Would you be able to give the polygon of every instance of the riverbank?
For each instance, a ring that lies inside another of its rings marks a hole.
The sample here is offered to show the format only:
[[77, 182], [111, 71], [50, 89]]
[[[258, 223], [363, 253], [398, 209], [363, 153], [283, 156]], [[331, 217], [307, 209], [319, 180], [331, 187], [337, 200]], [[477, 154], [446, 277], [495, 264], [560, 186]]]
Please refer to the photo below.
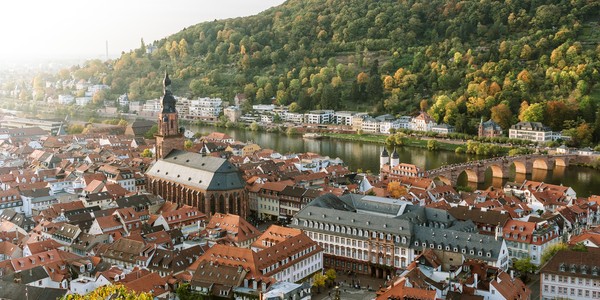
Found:
[[[436, 140], [438, 143], [437, 148], [440, 150], [455, 151], [459, 146], [464, 146], [464, 142], [458, 141], [449, 141], [441, 139], [429, 138], [415, 138], [407, 136], [404, 140], [403, 146], [421, 148], [427, 149], [427, 145], [429, 140]], [[386, 144], [387, 135], [369, 134], [355, 134], [333, 133], [322, 133], [322, 135], [326, 136], [332, 139], [361, 142], [365, 142], [382, 144]]]

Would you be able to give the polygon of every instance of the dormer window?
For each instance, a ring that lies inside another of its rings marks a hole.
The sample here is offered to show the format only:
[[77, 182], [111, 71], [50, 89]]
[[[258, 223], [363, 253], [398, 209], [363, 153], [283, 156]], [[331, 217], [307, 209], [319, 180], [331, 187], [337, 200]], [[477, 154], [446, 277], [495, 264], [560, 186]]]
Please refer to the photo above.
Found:
[[562, 272], [564, 272], [566, 268], [565, 264], [563, 263], [561, 263], [559, 267], [559, 270]]

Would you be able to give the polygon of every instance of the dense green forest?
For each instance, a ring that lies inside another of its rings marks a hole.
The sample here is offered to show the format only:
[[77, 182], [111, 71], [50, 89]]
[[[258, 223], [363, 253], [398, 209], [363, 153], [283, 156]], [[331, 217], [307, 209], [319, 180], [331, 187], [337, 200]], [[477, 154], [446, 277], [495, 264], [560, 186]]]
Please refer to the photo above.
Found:
[[[200, 23], [147, 46], [143, 40], [139, 49], [120, 55], [119, 59], [107, 62], [91, 61], [84, 65], [62, 71], [54, 76], [89, 80], [110, 85], [111, 91], [101, 97], [116, 99], [116, 95], [127, 92], [132, 100], [154, 99], [162, 94], [161, 79], [165, 70], [172, 74], [174, 94], [188, 97], [217, 96], [230, 101], [236, 93], [244, 93], [252, 103], [274, 103], [288, 105], [295, 111], [320, 108], [367, 111], [376, 114], [412, 114], [425, 109], [438, 121], [454, 125], [458, 132], [473, 133], [480, 119], [493, 119], [506, 129], [518, 121], [542, 121], [555, 130], [566, 130], [578, 146], [600, 142], [600, 27], [598, 22], [599, 0], [492, 0], [470, 1], [438, 0], [291, 0], [255, 16]], [[147, 47], [156, 49], [147, 55]]]

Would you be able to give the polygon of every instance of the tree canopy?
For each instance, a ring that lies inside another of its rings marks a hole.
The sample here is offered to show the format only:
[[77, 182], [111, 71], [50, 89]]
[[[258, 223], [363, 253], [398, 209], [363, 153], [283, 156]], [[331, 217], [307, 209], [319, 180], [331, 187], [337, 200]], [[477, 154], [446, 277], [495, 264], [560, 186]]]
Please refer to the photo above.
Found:
[[[437, 121], [450, 123], [461, 133], [475, 133], [479, 120], [492, 118], [505, 129], [519, 119], [531, 121], [545, 121], [552, 116], [562, 117], [550, 119], [550, 127], [569, 130], [588, 123], [593, 135], [583, 135], [582, 144], [600, 141], [600, 122], [596, 122], [600, 107], [600, 50], [596, 18], [600, 5], [599, 1], [455, 1], [433, 0], [428, 1], [288, 0], [283, 4], [253, 16], [200, 23], [152, 43], [142, 41], [140, 48], [122, 54], [120, 58], [105, 63], [95, 60], [54, 75], [107, 84], [111, 88], [96, 97], [98, 101], [126, 93], [132, 101], [158, 98], [162, 92], [160, 75], [166, 68], [173, 77], [172, 91], [181, 97], [216, 96], [231, 100], [236, 93], [244, 93], [251, 103], [295, 104], [294, 111], [313, 109], [351, 107], [376, 113], [410, 114], [429, 109]], [[41, 96], [44, 91], [41, 78], [33, 83]], [[564, 123], [571, 116], [574, 122]]]

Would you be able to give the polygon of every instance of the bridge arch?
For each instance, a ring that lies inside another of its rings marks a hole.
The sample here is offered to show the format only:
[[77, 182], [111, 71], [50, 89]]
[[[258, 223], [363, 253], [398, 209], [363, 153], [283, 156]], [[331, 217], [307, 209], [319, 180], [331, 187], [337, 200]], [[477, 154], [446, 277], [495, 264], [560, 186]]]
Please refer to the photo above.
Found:
[[556, 157], [555, 159], [554, 157], [555, 165], [556, 166], [563, 167], [567, 167], [569, 164], [569, 159], [566, 157]]
[[479, 182], [479, 177], [476, 170], [475, 170], [468, 168], [466, 169], [464, 169], [460, 172], [458, 178], [462, 173], [466, 173], [468, 182], [475, 182], [475, 183]]
[[551, 170], [553, 166], [545, 159], [539, 158], [533, 161], [533, 168], [536, 169]]
[[495, 164], [490, 164], [485, 170], [490, 169], [492, 173], [492, 177], [495, 178], [504, 178], [509, 176], [508, 172], [505, 172], [505, 171], [501, 165]]
[[431, 179], [435, 180], [433, 181], [438, 180], [442, 182], [447, 185], [454, 186], [455, 184], [455, 182], [452, 182], [451, 178], [449, 178], [443, 175], [437, 175]]
[[513, 164], [515, 167], [515, 171], [516, 173], [527, 174], [527, 170], [526, 163], [521, 161], [515, 160], [514, 159]]

